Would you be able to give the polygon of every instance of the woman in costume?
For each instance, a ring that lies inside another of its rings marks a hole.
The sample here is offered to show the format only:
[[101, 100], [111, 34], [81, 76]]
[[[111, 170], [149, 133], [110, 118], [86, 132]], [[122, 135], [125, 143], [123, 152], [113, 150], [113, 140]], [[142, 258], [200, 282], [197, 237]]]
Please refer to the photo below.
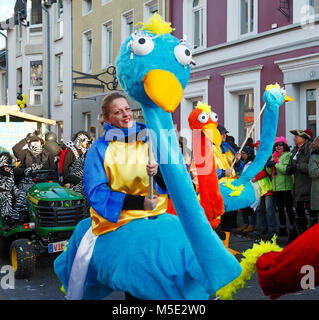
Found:
[[[84, 189], [91, 206], [91, 219], [82, 220], [75, 229], [66, 250], [55, 260], [55, 271], [61, 280], [69, 299], [92, 299], [103, 298], [114, 290], [124, 291], [139, 299], [208, 299], [211, 294], [240, 275], [241, 269], [237, 261], [225, 247], [215, 232], [211, 228], [199, 203], [180, 151], [175, 135], [169, 139], [169, 132], [175, 132], [170, 114], [179, 104], [190, 74], [190, 61], [180, 59], [190, 53], [190, 49], [169, 33], [173, 30], [158, 15], [154, 15], [144, 27], [132, 34], [122, 46], [118, 55], [116, 64], [117, 74], [122, 87], [133, 98], [141, 103], [152, 142], [155, 157], [178, 216], [166, 214], [166, 197], [155, 177], [155, 185], [153, 202], [148, 202], [149, 186], [149, 178], [146, 167], [148, 160], [148, 147], [143, 124], [131, 122], [126, 110], [127, 104], [125, 99], [116, 99], [122, 103], [119, 113], [121, 126], [113, 126], [112, 113], [104, 115], [105, 134], [91, 146], [86, 158], [84, 172]], [[145, 201], [151, 206], [140, 210]]]

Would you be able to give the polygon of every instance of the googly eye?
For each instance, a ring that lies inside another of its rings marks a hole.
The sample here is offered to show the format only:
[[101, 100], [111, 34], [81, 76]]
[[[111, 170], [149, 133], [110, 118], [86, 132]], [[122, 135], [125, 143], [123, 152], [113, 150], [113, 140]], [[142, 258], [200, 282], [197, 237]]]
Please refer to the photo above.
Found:
[[188, 65], [190, 65], [192, 61], [192, 53], [190, 49], [185, 45], [183, 44], [179, 44], [179, 45], [175, 47], [174, 52], [176, 58], [178, 62], [185, 66]]
[[198, 116], [198, 120], [199, 122], [204, 124], [205, 122], [206, 124], [209, 119], [209, 114], [207, 113], [202, 113]]
[[154, 43], [151, 37], [145, 36], [139, 36], [134, 39], [131, 46], [133, 53], [140, 56], [144, 56], [149, 54], [150, 53], [151, 53], [154, 48]]
[[217, 122], [218, 120], [218, 116], [215, 112], [211, 112], [211, 116], [210, 114], [212, 121]]
[[284, 97], [287, 95], [285, 88], [281, 88], [281, 92]]

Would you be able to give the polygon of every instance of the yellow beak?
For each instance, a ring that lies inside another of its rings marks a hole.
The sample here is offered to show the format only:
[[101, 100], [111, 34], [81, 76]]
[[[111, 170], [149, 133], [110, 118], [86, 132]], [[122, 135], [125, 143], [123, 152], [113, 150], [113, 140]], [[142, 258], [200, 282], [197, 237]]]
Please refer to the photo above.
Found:
[[221, 135], [218, 129], [217, 130], [217, 125], [213, 124], [214, 123], [210, 123], [203, 126], [202, 131], [205, 135], [211, 142], [217, 146], [220, 146], [222, 141]]
[[180, 103], [183, 94], [183, 90], [182, 86], [178, 80], [173, 73], [158, 69], [149, 71], [144, 77], [143, 80], [144, 85], [144, 89], [149, 98], [156, 104], [167, 112], [172, 113], [177, 107]]
[[296, 100], [290, 97], [291, 96], [286, 95], [285, 98], [284, 102], [294, 101]]

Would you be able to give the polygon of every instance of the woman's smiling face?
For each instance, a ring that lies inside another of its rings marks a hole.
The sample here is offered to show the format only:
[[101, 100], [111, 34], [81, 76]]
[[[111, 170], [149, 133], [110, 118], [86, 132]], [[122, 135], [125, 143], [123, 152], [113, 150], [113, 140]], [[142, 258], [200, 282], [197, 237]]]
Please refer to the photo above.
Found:
[[120, 128], [131, 128], [133, 125], [133, 114], [127, 101], [125, 98], [117, 98], [111, 102], [109, 106], [108, 115], [104, 117], [104, 121], [112, 125], [113, 126]]

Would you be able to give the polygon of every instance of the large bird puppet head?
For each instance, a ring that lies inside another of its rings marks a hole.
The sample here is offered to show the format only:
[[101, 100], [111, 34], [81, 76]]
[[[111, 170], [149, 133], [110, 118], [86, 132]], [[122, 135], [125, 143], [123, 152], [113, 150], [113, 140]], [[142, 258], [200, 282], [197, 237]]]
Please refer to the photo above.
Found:
[[116, 67], [118, 79], [122, 87], [129, 95], [133, 99], [144, 105], [155, 105], [160, 107], [166, 111], [171, 113], [177, 108], [182, 98], [183, 90], [186, 86], [188, 82], [190, 74], [190, 66], [193, 62], [192, 58], [191, 47], [183, 40], [179, 40], [171, 34], [173, 30], [167, 22], [163, 21], [160, 15], [154, 14], [148, 21], [140, 26], [126, 41], [121, 47], [116, 60]]

